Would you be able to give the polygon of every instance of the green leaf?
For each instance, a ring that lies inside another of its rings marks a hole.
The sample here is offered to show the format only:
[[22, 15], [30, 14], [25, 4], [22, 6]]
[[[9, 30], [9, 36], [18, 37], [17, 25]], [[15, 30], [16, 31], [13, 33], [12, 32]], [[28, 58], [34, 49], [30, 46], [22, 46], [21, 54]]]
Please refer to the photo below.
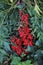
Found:
[[0, 53], [4, 55], [7, 55], [6, 51], [4, 49], [0, 49]]
[[18, 65], [33, 65], [29, 63], [32, 61], [28, 60], [27, 61], [18, 63]]
[[4, 49], [7, 51], [11, 51], [10, 47], [8, 42], [4, 42]]
[[18, 65], [19, 61], [20, 63], [20, 58], [19, 57], [15, 57], [13, 56], [12, 60], [11, 65]]
[[0, 53], [0, 64], [2, 64], [3, 58], [3, 54]]
[[39, 40], [41, 39], [37, 40], [35, 44], [38, 46], [42, 45], [41, 44], [41, 40]]
[[26, 51], [31, 52], [35, 51], [34, 50], [34, 47], [32, 46], [28, 46], [26, 50]]
[[43, 23], [41, 21], [41, 30], [43, 30]]
[[23, 5], [18, 5], [17, 8], [22, 9], [23, 9]]

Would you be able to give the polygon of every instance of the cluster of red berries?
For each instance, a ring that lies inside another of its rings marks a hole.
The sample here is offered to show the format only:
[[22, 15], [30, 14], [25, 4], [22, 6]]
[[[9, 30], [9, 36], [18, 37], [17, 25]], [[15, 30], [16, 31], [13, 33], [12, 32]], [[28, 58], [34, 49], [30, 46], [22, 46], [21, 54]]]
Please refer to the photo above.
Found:
[[24, 12], [20, 11], [19, 10], [20, 16], [20, 20], [27, 25], [28, 25], [28, 16], [29, 18], [28, 14], [24, 14]]
[[[20, 22], [25, 23], [25, 26], [19, 27], [18, 30], [20, 37], [21, 38], [17, 38], [15, 35], [11, 40], [11, 42], [15, 44], [15, 46], [12, 46], [11, 44], [11, 49], [14, 51], [20, 56], [23, 54], [21, 53], [28, 54], [28, 52], [26, 50], [27, 47], [29, 46], [33, 46], [33, 34], [32, 36], [31, 31], [29, 27], [28, 26], [29, 22], [28, 24], [28, 14], [24, 14], [24, 12], [20, 11], [19, 10], [20, 16]], [[25, 47], [26, 47], [26, 48], [25, 48]]]

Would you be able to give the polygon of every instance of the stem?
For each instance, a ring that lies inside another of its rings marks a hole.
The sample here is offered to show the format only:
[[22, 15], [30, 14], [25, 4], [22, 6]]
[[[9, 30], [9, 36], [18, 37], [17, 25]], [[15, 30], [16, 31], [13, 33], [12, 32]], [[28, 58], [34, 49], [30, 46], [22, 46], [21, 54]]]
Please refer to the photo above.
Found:
[[6, 65], [11, 59], [10, 57], [8, 60], [3, 63], [3, 65]]
[[7, 59], [3, 64], [4, 65], [8, 64], [11, 60], [12, 59], [12, 55], [11, 54], [9, 59], [8, 57], [8, 61]]
[[17, 4], [20, 4], [20, 0], [18, 0]]
[[37, 0], [34, 0], [36, 6], [37, 3]]

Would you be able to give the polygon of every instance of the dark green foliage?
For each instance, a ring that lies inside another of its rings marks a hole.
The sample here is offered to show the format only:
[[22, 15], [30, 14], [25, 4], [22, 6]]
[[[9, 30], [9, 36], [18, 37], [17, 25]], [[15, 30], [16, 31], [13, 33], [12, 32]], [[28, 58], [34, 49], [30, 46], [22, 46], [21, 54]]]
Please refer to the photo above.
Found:
[[[43, 9], [43, 4], [42, 0], [36, 0], [38, 1], [34, 0], [21, 0], [21, 4], [19, 5], [17, 4], [17, 0], [14, 0], [14, 2], [12, 2], [9, 0], [0, 0], [0, 65], [5, 65], [3, 63], [6, 61], [8, 61], [8, 62], [7, 63], [11, 62], [10, 63], [9, 65], [21, 65], [21, 64], [18, 63], [22, 63], [22, 65], [24, 65], [28, 64], [26, 65], [30, 64], [28, 62], [29, 58], [31, 61], [31, 63], [35, 63], [35, 65], [43, 65], [43, 11], [42, 13]], [[18, 55], [14, 52], [11, 50], [9, 45], [12, 44], [9, 40], [9, 38], [13, 37], [15, 34], [18, 38], [19, 35], [17, 31], [18, 26], [19, 28], [20, 20], [19, 13], [19, 9], [22, 10], [24, 10], [24, 12], [29, 14], [29, 19], [30, 27], [32, 31], [32, 33], [35, 39], [33, 40], [34, 44], [34, 46], [33, 47], [29, 47], [28, 45], [27, 51], [31, 53], [30, 54], [25, 56], [23, 54], [23, 58], [18, 57]], [[26, 59], [25, 61], [21, 62], [19, 61], [23, 59]], [[9, 62], [8, 60], [9, 58], [10, 59]], [[28, 60], [27, 59], [28, 58]]]

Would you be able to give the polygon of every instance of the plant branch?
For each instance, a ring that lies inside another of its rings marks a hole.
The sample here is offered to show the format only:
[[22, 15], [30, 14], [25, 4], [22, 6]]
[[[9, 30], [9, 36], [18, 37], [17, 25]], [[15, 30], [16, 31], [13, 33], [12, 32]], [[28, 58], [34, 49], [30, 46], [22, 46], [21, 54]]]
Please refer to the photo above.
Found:
[[3, 65], [6, 65], [11, 59], [10, 57], [8, 60], [3, 63]]
[[37, 4], [37, 0], [34, 0], [34, 3]]

